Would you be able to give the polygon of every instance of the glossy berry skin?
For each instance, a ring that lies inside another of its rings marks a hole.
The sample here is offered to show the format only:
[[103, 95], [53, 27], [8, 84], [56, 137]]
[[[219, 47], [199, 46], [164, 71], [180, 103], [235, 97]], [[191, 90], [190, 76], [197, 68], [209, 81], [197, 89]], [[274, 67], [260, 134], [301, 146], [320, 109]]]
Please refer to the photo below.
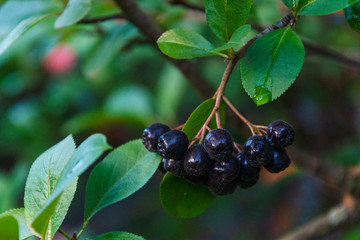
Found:
[[295, 137], [295, 132], [292, 126], [286, 122], [281, 120], [278, 120], [273, 122], [268, 126], [267, 131], [267, 137], [273, 145], [274, 147], [278, 148], [282, 148], [290, 145], [294, 143]]
[[239, 187], [243, 188], [244, 189], [249, 188], [255, 185], [258, 181], [260, 177], [260, 176], [258, 173], [253, 179], [246, 181], [241, 181], [238, 183]]
[[164, 165], [164, 160], [163, 158], [158, 168], [158, 170], [164, 174], [166, 174], [167, 171], [165, 170]]
[[275, 149], [274, 147], [273, 152], [273, 157], [269, 164], [264, 167], [270, 172], [273, 173], [278, 173], [285, 170], [287, 168], [288, 168], [291, 162], [289, 157], [285, 149]]
[[224, 185], [228, 184], [233, 181], [238, 177], [239, 169], [239, 165], [237, 159], [233, 156], [231, 156], [226, 162], [224, 161], [219, 161], [215, 162], [213, 167], [212, 168], [209, 173], [209, 176], [210, 180], [217, 182]]
[[198, 144], [191, 147], [186, 154], [183, 162], [185, 171], [191, 176], [201, 176], [207, 173], [209, 170], [213, 161], [206, 151], [202, 144]]
[[243, 153], [241, 151], [236, 157], [238, 161], [239, 167], [240, 168], [239, 171], [238, 177], [239, 181], [249, 181], [255, 178], [259, 173], [261, 169], [261, 168], [251, 166], [248, 161], [245, 157]]
[[259, 167], [267, 165], [271, 160], [273, 155], [273, 150], [270, 142], [263, 136], [257, 135], [249, 138], [246, 142], [244, 146], [244, 155], [248, 162], [251, 166], [259, 168]]
[[183, 162], [178, 160], [170, 159], [164, 159], [164, 169], [169, 172], [173, 174], [175, 176], [179, 177], [183, 177], [185, 174], [183, 167]]
[[223, 129], [217, 129], [210, 131], [207, 135], [204, 142], [204, 146], [207, 152], [209, 153], [210, 157], [216, 160], [221, 161], [226, 161], [232, 154], [234, 148], [233, 145], [233, 139], [231, 135], [227, 130]]
[[158, 140], [160, 136], [169, 131], [170, 131], [170, 128], [167, 126], [161, 123], [154, 123], [144, 130], [142, 134], [142, 142], [147, 149], [151, 152], [157, 152], [157, 150]]
[[230, 194], [232, 194], [235, 190], [237, 186], [236, 182], [234, 181], [228, 184], [219, 184], [219, 183], [215, 181], [209, 180], [207, 184], [209, 190], [213, 195], [222, 196]]
[[205, 184], [207, 183], [208, 179], [208, 174], [205, 174], [201, 176], [190, 176], [190, 175], [186, 173], [184, 177], [187, 180], [192, 183], [196, 185]]
[[185, 133], [179, 130], [170, 130], [159, 137], [158, 142], [158, 152], [162, 157], [167, 159], [182, 160], [187, 152], [188, 146], [188, 139]]

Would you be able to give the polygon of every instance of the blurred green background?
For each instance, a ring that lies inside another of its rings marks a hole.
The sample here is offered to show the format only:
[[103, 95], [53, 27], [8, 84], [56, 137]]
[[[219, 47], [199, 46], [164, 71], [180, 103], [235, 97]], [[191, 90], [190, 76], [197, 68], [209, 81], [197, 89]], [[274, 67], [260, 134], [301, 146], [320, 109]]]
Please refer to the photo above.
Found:
[[[203, 100], [180, 73], [131, 25], [121, 20], [113, 20], [95, 24], [81, 24], [54, 30], [55, 17], [51, 17], [34, 27], [11, 46], [0, 58], [0, 212], [23, 205], [23, 192], [27, 174], [32, 162], [44, 151], [68, 135], [73, 134], [78, 143], [94, 132], [100, 132], [106, 135], [110, 144], [115, 147], [133, 139], [139, 138], [144, 128], [154, 122], [164, 122], [173, 128], [185, 122], [190, 114]], [[185, 220], [172, 217], [162, 209], [159, 197], [159, 186], [163, 176], [158, 172], [145, 187], [130, 197], [103, 210], [95, 216], [89, 226], [87, 234], [98, 234], [118, 230], [128, 231], [150, 239], [273, 239], [324, 213], [330, 207], [339, 202], [339, 198], [322, 182], [306, 174], [302, 169], [296, 168], [296, 155], [291, 155], [295, 164], [282, 175], [270, 175], [263, 171], [260, 182], [253, 188], [246, 190], [238, 189], [235, 194], [219, 198], [214, 205], [203, 214], [193, 219]], [[258, 108], [247, 95], [242, 87], [239, 66], [234, 70], [225, 94], [251, 122], [266, 125], [277, 119], [283, 119], [291, 123], [296, 129], [297, 137], [294, 148], [319, 155], [325, 161], [331, 161], [340, 166], [352, 166], [360, 161], [360, 88], [359, 69], [350, 68], [332, 60], [307, 52], [303, 70], [291, 88], [277, 100]], [[360, 59], [360, 35], [348, 26], [341, 11], [335, 14], [319, 17], [303, 16], [295, 27], [295, 31], [305, 38], [354, 58]], [[186, 27], [197, 31], [213, 42], [219, 44], [207, 25], [203, 13], [170, 4], [164, 0], [138, 0], [139, 4], [164, 28]], [[7, 1], [0, 6], [0, 39], [4, 38], [20, 21], [30, 16], [47, 12], [51, 9], [63, 10], [63, 2], [54, 0], [31, 0], [25, 1]], [[288, 10], [280, 0], [255, 0], [249, 22], [265, 27], [279, 20]], [[90, 169], [80, 179], [76, 195], [62, 228], [70, 233], [79, 229], [82, 223], [85, 185]], [[215, 88], [219, 83], [226, 64], [219, 56], [193, 61], [205, 77]], [[250, 135], [249, 130], [230, 112], [226, 126], [238, 142], [243, 143]], [[109, 0], [93, 0], [93, 6], [88, 18], [119, 13], [119, 9]], [[353, 228], [336, 232], [323, 239], [360, 239], [360, 224]], [[192, 3], [202, 6], [202, 0], [191, 0]]]

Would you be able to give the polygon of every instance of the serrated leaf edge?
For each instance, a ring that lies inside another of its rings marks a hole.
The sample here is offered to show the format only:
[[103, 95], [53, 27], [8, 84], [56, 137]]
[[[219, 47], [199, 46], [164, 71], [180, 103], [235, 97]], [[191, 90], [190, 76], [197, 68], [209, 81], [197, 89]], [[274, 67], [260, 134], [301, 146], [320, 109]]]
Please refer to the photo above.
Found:
[[[274, 98], [272, 96], [271, 101], [271, 102], [277, 99], [289, 89], [295, 82], [295, 81], [299, 75], [301, 71], [299, 71], [294, 80], [289, 87], [283, 90], [280, 95]], [[250, 95], [250, 94], [246, 88], [244, 84], [244, 81], [241, 80], [242, 84], [243, 87], [248, 96], [252, 99], [254, 98]], [[279, 46], [282, 38], [284, 37], [288, 30], [292, 30], [291, 29], [290, 27], [287, 27], [288, 29], [282, 36], [279, 42], [278, 46]], [[255, 101], [254, 101], [257, 106], [263, 105], [267, 104], [266, 103], [258, 105]], [[302, 58], [303, 61], [301, 62], [304, 62], [305, 54]], [[278, 49], [278, 47], [277, 46], [276, 53]], [[301, 44], [302, 42], [300, 38]], [[270, 67], [271, 69], [271, 65], [270, 63]], [[273, 57], [272, 60], [273, 62]], [[268, 72], [267, 70], [267, 72], [266, 75]], [[268, 101], [267, 103], [269, 103]], [[302, 45], [303, 47], [303, 44]], [[275, 54], [274, 55], [275, 57]]]

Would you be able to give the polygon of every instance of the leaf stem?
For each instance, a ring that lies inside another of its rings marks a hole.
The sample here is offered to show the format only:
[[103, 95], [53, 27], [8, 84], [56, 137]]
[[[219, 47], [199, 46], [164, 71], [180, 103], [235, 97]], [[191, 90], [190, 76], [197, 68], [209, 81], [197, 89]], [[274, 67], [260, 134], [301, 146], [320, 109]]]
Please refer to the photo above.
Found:
[[210, 52], [214, 53], [219, 56], [226, 58], [224, 59], [229, 58], [229, 56], [225, 54], [219, 52], [215, 52], [211, 51]]
[[[203, 139], [209, 123], [214, 116], [215, 115], [217, 127], [222, 129], [219, 110], [222, 98], [231, 109], [249, 128], [252, 134], [252, 135], [261, 134], [260, 129], [266, 129], [265, 126], [258, 125], [254, 125], [251, 123], [242, 115], [237, 110], [224, 95], [225, 88], [235, 67], [237, 63], [245, 54], [247, 49], [259, 38], [267, 33], [277, 29], [283, 28], [289, 25], [293, 15], [292, 11], [279, 20], [278, 22], [268, 27], [246, 43], [234, 56], [229, 62], [225, 70], [221, 80], [220, 84], [213, 97], [216, 99], [215, 104], [209, 116], [195, 137], [195, 139], [200, 139], [199, 141], [201, 144]], [[190, 147], [194, 144], [196, 140], [191, 142]]]
[[247, 44], [239, 49], [237, 56], [230, 60], [225, 70], [220, 84], [215, 94], [214, 95], [214, 99], [216, 96], [216, 101], [213, 109], [207, 120], [204, 124], [200, 131], [203, 132], [201, 136], [200, 141], [201, 142], [205, 133], [206, 126], [207, 126], [214, 115], [216, 115], [217, 128], [221, 128], [220, 118], [218, 111], [220, 107], [221, 101], [223, 98], [229, 106], [250, 129], [253, 135], [257, 134], [254, 132], [258, 132], [258, 127], [256, 127], [252, 124], [238, 112], [234, 106], [225, 98], [224, 93], [226, 86], [235, 67], [238, 61], [244, 56], [247, 49], [252, 45], [254, 41], [267, 33], [277, 29], [283, 28], [289, 25], [292, 18], [293, 13], [290, 12], [279, 20], [278, 22], [270, 26], [257, 35], [253, 38], [247, 42]]
[[59, 233], [63, 235], [66, 239], [71, 240], [73, 239], [66, 233], [66, 232], [59, 228], [58, 231]]
[[81, 229], [77, 235], [77, 239], [80, 239], [80, 237], [84, 232], [84, 231], [88, 224], [88, 220], [86, 220], [83, 225]]

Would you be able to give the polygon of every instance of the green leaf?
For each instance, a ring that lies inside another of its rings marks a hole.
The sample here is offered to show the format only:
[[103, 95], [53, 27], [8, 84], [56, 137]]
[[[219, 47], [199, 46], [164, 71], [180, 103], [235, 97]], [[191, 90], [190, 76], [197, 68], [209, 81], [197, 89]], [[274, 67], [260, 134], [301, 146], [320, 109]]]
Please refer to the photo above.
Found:
[[182, 74], [179, 69], [168, 63], [163, 68], [158, 78], [156, 86], [156, 101], [154, 104], [162, 119], [164, 119], [164, 122], [174, 122], [177, 118], [177, 112], [183, 101], [183, 98], [186, 93], [187, 86], [187, 82]]
[[93, 237], [90, 237], [89, 240], [145, 240], [144, 238], [130, 233], [124, 232], [110, 232], [108, 233], [107, 233]]
[[345, 18], [351, 27], [356, 31], [360, 33], [360, 2], [358, 2], [344, 9], [344, 14]]
[[55, 23], [55, 28], [59, 28], [75, 24], [85, 16], [86, 16], [89, 11], [90, 11], [92, 2], [91, 0], [69, 0], [69, 1], [65, 9], [62, 13], [57, 19]]
[[[44, 239], [46, 238], [50, 240], [53, 237], [63, 221], [66, 215], [73, 198], [76, 191], [77, 183], [77, 178], [73, 183], [58, 196], [45, 210], [41, 211], [39, 215], [38, 214], [32, 223], [31, 227], [35, 232], [40, 234]], [[51, 235], [47, 234], [51, 233]]]
[[[187, 135], [189, 139], [193, 139], [199, 131], [210, 115], [214, 107], [216, 99], [212, 98], [207, 100], [202, 103], [193, 111], [182, 129], [183, 132]], [[220, 107], [220, 118], [222, 126], [224, 126], [226, 105], [224, 101], [222, 101]], [[216, 126], [215, 117], [213, 117], [208, 126], [212, 129], [218, 128]]]
[[19, 228], [17, 220], [12, 216], [10, 215], [2, 215], [4, 214], [0, 215], [0, 228], [1, 232], [0, 233], [0, 239], [16, 240], [19, 239]]
[[33, 235], [28, 231], [28, 230], [25, 219], [25, 212], [24, 208], [20, 208], [22, 209], [13, 209], [8, 211], [1, 214], [0, 215], [0, 239], [13, 240], [24, 239], [28, 238]]
[[1, 191], [0, 200], [0, 212], [3, 212], [9, 209], [16, 207], [18, 198], [23, 194], [23, 185], [26, 180], [28, 172], [28, 168], [27, 163], [22, 162], [18, 162], [13, 168], [10, 174], [6, 174], [6, 173], [0, 170], [0, 193]]
[[38, 235], [44, 238], [51, 239], [49, 233], [53, 234], [57, 229], [59, 223], [66, 214], [67, 205], [71, 203], [72, 196], [75, 191], [77, 178], [106, 150], [110, 148], [106, 142], [106, 138], [100, 134], [94, 134], [84, 141], [75, 152], [69, 150], [70, 146], [74, 144], [71, 135], [67, 138], [47, 151], [38, 158], [33, 165], [28, 178], [25, 194], [25, 204], [27, 223]]
[[342, 239], [345, 240], [357, 240], [360, 235], [360, 225], [358, 224], [354, 224], [354, 225], [346, 229], [344, 233], [342, 235]]
[[214, 48], [212, 44], [198, 33], [194, 31], [187, 29], [179, 28], [181, 29], [175, 29], [169, 30], [162, 34], [162, 35], [157, 41], [158, 46], [163, 53], [173, 58], [178, 59], [191, 59], [193, 58], [210, 56], [220, 54], [212, 51]]
[[47, 15], [36, 16], [28, 18], [20, 22], [0, 43], [0, 55], [7, 49], [21, 36], [30, 29], [43, 20], [53, 15], [54, 14], [45, 14]]
[[160, 197], [163, 208], [170, 214], [176, 217], [185, 218], [191, 218], [197, 216], [203, 212], [215, 202], [216, 197], [209, 192], [208, 188], [202, 185], [195, 185], [182, 178], [175, 177], [170, 173], [166, 173], [160, 186]]
[[136, 35], [137, 31], [133, 25], [125, 23], [127, 24], [122, 24], [111, 29], [111, 32], [106, 34], [102, 39], [100, 43], [96, 47], [95, 51], [88, 57], [87, 56], [86, 62], [84, 67], [86, 75], [91, 78], [95, 78], [99, 76], [103, 72], [106, 67], [119, 53], [122, 48]]
[[[130, 120], [145, 124], [147, 120], [153, 116], [153, 108], [152, 106], [153, 100], [149, 91], [147, 88], [137, 85], [128, 84], [126, 87], [122, 87], [111, 92], [105, 101], [104, 108], [104, 112], [107, 116], [118, 117], [126, 118]], [[147, 118], [144, 118], [145, 115]]]
[[129, 142], [119, 147], [110, 153], [102, 162], [97, 165], [91, 173], [86, 188], [85, 213], [85, 222], [87, 222], [96, 212], [109, 205], [119, 201], [129, 196], [144, 186], [154, 173], [160, 164], [161, 158], [158, 154], [154, 153], [148, 152], [139, 138], [139, 140]]
[[352, 5], [360, 1], [358, 0], [349, 0], [349, 2], [348, 6]]
[[299, 0], [282, 0], [283, 3], [288, 7], [292, 9], [295, 9], [297, 7]]
[[256, 40], [247, 51], [244, 57], [241, 61], [241, 73], [243, 86], [249, 95], [257, 105], [262, 105], [277, 98], [291, 86], [300, 72], [303, 64], [305, 53], [303, 45], [300, 39], [292, 29], [288, 28], [283, 28], [269, 33]]
[[354, 3], [354, 0], [331, 0], [333, 1], [325, 0], [299, 0], [297, 8], [297, 11], [299, 15], [323, 15], [332, 13], [340, 10]]
[[[26, 183], [24, 200], [26, 217], [26, 222], [30, 227], [44, 205], [50, 197], [54, 190], [59, 180], [61, 173], [75, 151], [75, 144], [71, 135], [42, 154], [36, 159], [31, 168]], [[50, 222], [42, 222], [41, 225], [34, 229], [36, 233], [45, 238], [42, 232], [38, 231], [41, 228], [46, 230], [44, 231], [52, 234], [47, 237], [52, 238], [65, 217], [67, 210], [72, 200], [76, 188], [76, 184], [74, 189], [69, 189], [70, 196], [67, 198], [59, 198], [58, 201], [64, 207], [56, 209], [56, 204], [54, 207], [54, 211], [49, 213], [51, 220]]]
[[224, 45], [213, 50], [214, 51], [219, 52], [232, 48], [245, 45], [246, 41], [244, 38], [246, 37], [251, 30], [251, 29], [250, 25], [244, 25], [240, 27], [239, 27], [233, 34], [230, 40]]
[[333, 1], [325, 0], [282, 0], [284, 4], [288, 7], [292, 9], [296, 9], [299, 15], [323, 15], [332, 13], [340, 10], [357, 2], [359, 0], [331, 0]]
[[247, 18], [248, 18], [252, 3], [252, 0], [204, 0], [207, 21], [209, 26], [216, 36], [224, 42], [228, 42], [235, 31], [246, 22]]

